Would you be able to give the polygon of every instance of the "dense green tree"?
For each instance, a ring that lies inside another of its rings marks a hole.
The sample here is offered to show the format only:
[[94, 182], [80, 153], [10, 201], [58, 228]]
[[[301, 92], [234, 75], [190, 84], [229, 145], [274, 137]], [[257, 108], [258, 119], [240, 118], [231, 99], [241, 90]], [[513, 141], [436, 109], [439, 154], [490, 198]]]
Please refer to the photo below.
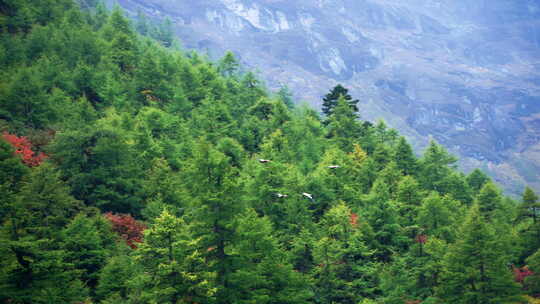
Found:
[[348, 104], [345, 98], [342, 96], [337, 100], [337, 104], [333, 110], [332, 114], [327, 121], [327, 137], [331, 139], [333, 143], [334, 143], [343, 150], [347, 152], [351, 152], [354, 144], [359, 136], [361, 129], [360, 123], [357, 120], [356, 115]]
[[398, 204], [398, 210], [401, 217], [405, 226], [411, 226], [415, 224], [415, 220], [419, 208], [422, 203], [425, 194], [421, 189], [419, 183], [411, 176], [405, 176], [398, 183], [395, 195], [395, 199]]
[[182, 176], [185, 182], [190, 181], [184, 187], [191, 200], [191, 212], [190, 216], [196, 223], [195, 238], [201, 238], [201, 248], [214, 248], [206, 253], [206, 259], [212, 266], [211, 270], [216, 272], [218, 288], [217, 299], [223, 303], [229, 302], [228, 278], [232, 270], [232, 258], [226, 250], [233, 238], [234, 230], [231, 226], [236, 215], [242, 211], [245, 207], [241, 200], [241, 186], [236, 178], [238, 174], [238, 169], [232, 166], [229, 158], [204, 139], [200, 139], [193, 152], [193, 157], [186, 160], [184, 172]]
[[444, 178], [450, 174], [452, 168], [454, 168], [454, 164], [457, 160], [454, 156], [450, 155], [445, 149], [434, 141], [431, 141], [427, 149], [425, 150], [424, 154], [420, 160], [420, 169], [419, 182], [428, 190], [441, 191], [444, 187]]
[[231, 296], [231, 301], [239, 303], [310, 303], [311, 294], [305, 276], [294, 270], [288, 259], [286, 252], [281, 249], [275, 237], [272, 236], [273, 232], [270, 220], [266, 217], [259, 217], [253, 209], [247, 209], [237, 220], [234, 243], [231, 249], [235, 256], [235, 269], [229, 280]]
[[140, 187], [142, 171], [140, 165], [136, 160], [136, 153], [128, 142], [129, 138], [123, 127], [130, 128], [130, 121], [111, 112], [107, 117], [102, 119], [92, 128], [85, 126], [60, 134], [51, 148], [55, 159], [58, 163], [63, 175], [67, 180], [75, 197], [85, 201], [86, 205], [98, 207], [104, 211], [139, 214], [141, 207], [141, 199]]
[[329, 118], [334, 112], [339, 103], [339, 99], [343, 98], [344, 100], [350, 108], [355, 117], [358, 110], [357, 103], [360, 101], [356, 100], [353, 100], [351, 96], [348, 94], [348, 90], [340, 84], [337, 84], [323, 99], [322, 112]]
[[371, 257], [374, 253], [364, 244], [361, 228], [354, 219], [352, 211], [342, 203], [331, 208], [324, 216], [320, 224], [320, 235], [314, 246], [314, 263], [317, 265], [313, 271], [315, 282], [315, 303], [357, 303], [364, 297], [373, 297], [376, 291], [375, 278], [375, 265]]
[[526, 187], [524, 192], [522, 196], [522, 203], [520, 206], [520, 212], [519, 216], [521, 219], [526, 218], [532, 218], [535, 225], [537, 222], [537, 217], [539, 216], [540, 208], [540, 204], [538, 196], [535, 193], [530, 187]]
[[490, 181], [490, 178], [483, 172], [479, 169], [474, 169], [467, 177], [467, 182], [472, 189], [475, 193], [478, 193], [484, 185], [486, 183]]
[[450, 197], [440, 197], [438, 193], [432, 191], [424, 200], [421, 206], [418, 210], [418, 214], [416, 222], [422, 229], [422, 234], [426, 234], [430, 237], [435, 237], [452, 243], [455, 239], [455, 229], [454, 225], [459, 218], [459, 203], [454, 200]]
[[193, 237], [190, 231], [190, 227], [181, 219], [164, 210], [160, 216], [156, 218], [152, 226], [144, 232], [144, 242], [140, 245], [135, 254], [135, 258], [142, 270], [141, 278], [137, 278], [134, 286], [137, 290], [138, 300], [147, 303], [212, 303], [216, 288], [214, 284], [215, 275], [206, 264], [203, 254], [204, 248], [201, 243], [202, 239]]
[[479, 212], [484, 216], [487, 221], [491, 220], [495, 217], [504, 215], [500, 214], [502, 210], [502, 196], [499, 189], [492, 183], [488, 181], [481, 189], [479, 193], [476, 197], [476, 201], [479, 207]]
[[74, 268], [81, 271], [81, 279], [88, 287], [92, 288], [96, 287], [98, 278], [98, 273], [105, 264], [106, 259], [109, 253], [107, 248], [112, 246], [106, 242], [111, 240], [107, 236], [112, 234], [109, 226], [107, 231], [103, 231], [106, 235], [102, 235], [99, 228], [101, 216], [91, 218], [83, 214], [79, 214], [72, 220], [62, 232], [61, 238], [62, 240], [61, 248], [66, 251], [66, 261], [73, 264]]
[[521, 299], [518, 285], [514, 282], [510, 271], [507, 266], [508, 248], [504, 248], [503, 243], [499, 242], [499, 238], [490, 224], [486, 222], [477, 204], [470, 211], [465, 221], [459, 230], [456, 243], [451, 245], [443, 261], [443, 272], [441, 276], [441, 282], [437, 293], [445, 302], [458, 303], [516, 303]]
[[127, 246], [116, 255], [111, 257], [105, 261], [106, 263], [99, 273], [99, 278], [98, 285], [96, 289], [96, 298], [100, 300], [121, 301], [127, 302], [130, 295], [131, 294], [130, 289], [137, 281], [134, 283], [130, 282], [142, 271], [140, 265], [136, 263], [133, 257], [129, 254]]
[[0, 138], [0, 214], [0, 222], [3, 222], [5, 215], [8, 214], [11, 207], [11, 203], [14, 199], [14, 195], [19, 188], [23, 177], [27, 175], [29, 171], [28, 167], [24, 166], [19, 156], [15, 154], [15, 149], [8, 143], [4, 140]]
[[417, 160], [414, 154], [411, 146], [404, 137], [400, 137], [395, 148], [393, 152], [393, 158], [401, 172], [406, 175], [413, 175], [417, 173], [418, 165]]
[[219, 72], [224, 76], [235, 76], [239, 68], [239, 64], [233, 53], [229, 51], [225, 55], [220, 61], [218, 67]]
[[79, 274], [60, 245], [60, 231], [80, 209], [81, 204], [69, 195], [69, 191], [65, 184], [61, 182], [58, 175], [49, 164], [43, 164], [32, 172], [27, 181], [23, 184], [10, 209], [9, 221], [4, 222], [0, 236], [2, 247], [2, 275], [0, 279], [0, 293], [4, 300], [11, 299], [17, 303], [56, 303], [77, 301], [83, 301], [87, 295], [87, 290], [79, 279]]

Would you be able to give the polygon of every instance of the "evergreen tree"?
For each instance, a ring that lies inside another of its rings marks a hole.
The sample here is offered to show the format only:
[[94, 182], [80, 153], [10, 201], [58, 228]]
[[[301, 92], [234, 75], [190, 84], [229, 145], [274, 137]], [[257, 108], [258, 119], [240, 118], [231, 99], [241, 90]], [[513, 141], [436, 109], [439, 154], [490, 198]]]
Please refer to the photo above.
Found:
[[416, 158], [410, 145], [404, 137], [400, 137], [393, 153], [394, 155], [393, 157], [398, 167], [404, 175], [413, 175], [417, 173], [418, 166]]
[[433, 141], [431, 141], [423, 156], [420, 161], [420, 171], [419, 180], [424, 187], [428, 190], [440, 191], [444, 186], [444, 178], [449, 175], [454, 164], [457, 160], [454, 156], [450, 155], [444, 148]]
[[121, 250], [118, 255], [109, 258], [104, 266], [99, 273], [99, 278], [98, 285], [96, 289], [96, 298], [99, 300], [121, 302], [128, 302], [128, 298], [131, 294], [130, 289], [134, 283], [130, 282], [141, 272], [141, 268], [139, 264], [135, 263], [134, 258], [125, 251], [130, 250], [126, 247]]
[[308, 303], [311, 296], [306, 279], [301, 273], [294, 271], [288, 260], [287, 254], [280, 248], [277, 241], [272, 235], [272, 226], [268, 218], [264, 217], [260, 218], [253, 209], [247, 209], [237, 220], [234, 243], [231, 248], [235, 255], [235, 271], [231, 273], [229, 283], [231, 302], [240, 303]]
[[[105, 264], [106, 259], [109, 253], [107, 249], [112, 244], [106, 244], [107, 238], [102, 236], [97, 225], [99, 218], [90, 218], [83, 214], [79, 214], [72, 220], [62, 232], [62, 242], [61, 247], [66, 253], [66, 261], [73, 264], [74, 268], [81, 271], [81, 279], [89, 288], [95, 288], [97, 284], [98, 274], [101, 269]], [[108, 230], [103, 232], [111, 234], [110, 226]]]
[[182, 176], [185, 182], [190, 181], [184, 187], [192, 202], [190, 206], [192, 210], [189, 216], [195, 222], [194, 238], [201, 238], [201, 248], [213, 248], [205, 253], [206, 260], [212, 265], [211, 271], [217, 272], [218, 291], [216, 295], [219, 303], [226, 303], [230, 301], [228, 288], [229, 284], [228, 278], [232, 270], [232, 258], [226, 250], [233, 238], [234, 232], [232, 225], [234, 217], [241, 212], [245, 207], [242, 201], [241, 185], [237, 179], [238, 170], [231, 165], [230, 159], [205, 140], [201, 139], [195, 147], [192, 158], [186, 160], [184, 172]]
[[356, 115], [348, 104], [345, 98], [342, 96], [337, 100], [337, 104], [333, 110], [332, 114], [327, 121], [327, 137], [331, 139], [338, 147], [347, 152], [351, 152], [354, 144], [359, 136], [360, 135], [361, 127], [357, 119]]
[[478, 193], [484, 185], [486, 183], [490, 181], [490, 178], [483, 172], [479, 169], [474, 169], [467, 177], [467, 182], [472, 189], [475, 193]]
[[375, 282], [375, 272], [376, 267], [371, 258], [373, 252], [369, 250], [363, 240], [361, 228], [348, 207], [341, 203], [329, 209], [321, 221], [320, 234], [319, 238], [314, 245], [314, 262], [316, 266], [313, 274], [315, 281], [316, 303], [358, 303], [363, 297], [373, 297], [376, 291]]
[[214, 283], [215, 274], [208, 270], [202, 253], [204, 248], [201, 243], [201, 239], [193, 236], [190, 231], [190, 227], [180, 218], [175, 217], [166, 210], [154, 221], [152, 226], [144, 232], [144, 241], [137, 250], [135, 254], [135, 259], [141, 265], [142, 273], [136, 281], [142, 283], [142, 287], [136, 285], [139, 300], [148, 303], [213, 303], [213, 298], [216, 291]]
[[3, 272], [0, 278], [0, 298], [7, 301], [11, 300], [18, 303], [66, 303], [85, 300], [88, 292], [79, 279], [79, 273], [75, 269], [65, 252], [60, 247], [60, 231], [80, 208], [79, 202], [72, 198], [69, 194], [68, 188], [61, 182], [57, 174], [49, 164], [44, 164], [32, 171], [27, 181], [23, 184], [10, 209], [9, 221], [4, 222], [0, 236]]
[[530, 187], [526, 187], [524, 192], [522, 196], [522, 203], [520, 206], [520, 212], [519, 216], [521, 219], [526, 218], [533, 218], [533, 224], [537, 224], [537, 217], [539, 216], [540, 208], [540, 204], [538, 196], [535, 193]]
[[344, 100], [350, 108], [352, 113], [356, 118], [356, 114], [358, 111], [357, 103], [360, 101], [356, 100], [353, 100], [351, 96], [348, 93], [348, 89], [344, 88], [341, 84], [337, 84], [328, 94], [327, 93], [323, 99], [322, 112], [329, 118], [334, 112], [334, 108], [338, 106], [339, 100], [341, 98], [345, 99]]
[[476, 201], [479, 207], [479, 212], [484, 216], [487, 221], [491, 220], [495, 217], [500, 216], [505, 216], [501, 214], [502, 204], [502, 196], [500, 193], [500, 191], [493, 183], [489, 182], [484, 185], [477, 196]]
[[513, 280], [511, 273], [507, 266], [507, 249], [500, 243], [493, 227], [486, 222], [478, 206], [474, 205], [471, 209], [459, 231], [456, 243], [451, 246], [443, 261], [443, 272], [437, 294], [446, 302], [453, 303], [481, 304], [486, 303], [515, 303], [521, 300], [519, 288]]

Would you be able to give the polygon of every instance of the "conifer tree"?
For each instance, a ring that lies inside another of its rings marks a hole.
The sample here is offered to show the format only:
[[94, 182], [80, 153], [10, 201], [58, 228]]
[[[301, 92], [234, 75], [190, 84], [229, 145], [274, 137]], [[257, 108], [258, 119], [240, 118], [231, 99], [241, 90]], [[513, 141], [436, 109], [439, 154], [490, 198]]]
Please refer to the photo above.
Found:
[[416, 174], [418, 169], [418, 165], [417, 160], [410, 145], [404, 137], [400, 137], [395, 148], [393, 153], [393, 157], [398, 167], [404, 175], [412, 175]]
[[438, 193], [432, 191], [424, 200], [418, 211], [418, 215], [416, 219], [416, 223], [423, 228], [423, 233], [430, 237], [435, 237], [450, 242], [454, 241], [455, 237], [455, 229], [454, 224], [459, 217], [459, 203], [449, 197], [440, 197]]
[[444, 178], [448, 176], [454, 166], [454, 164], [457, 160], [454, 156], [450, 155], [442, 146], [438, 145], [435, 141], [431, 141], [420, 161], [420, 169], [419, 182], [428, 190], [441, 191], [444, 186]]
[[415, 224], [415, 220], [418, 210], [422, 203], [425, 194], [420, 187], [419, 183], [411, 176], [404, 176], [399, 182], [396, 190], [395, 199], [398, 204], [398, 210], [401, 217], [405, 226], [410, 226]]
[[135, 286], [140, 292], [139, 296], [142, 301], [150, 303], [213, 303], [216, 290], [214, 283], [215, 273], [210, 272], [205, 262], [201, 240], [193, 236], [189, 230], [190, 226], [181, 219], [164, 210], [160, 216], [156, 219], [151, 227], [145, 231], [144, 241], [136, 251], [135, 258], [140, 265], [143, 272], [137, 280], [143, 286]]
[[60, 232], [67, 223], [80, 209], [80, 203], [70, 196], [68, 188], [60, 180], [58, 175], [49, 164], [44, 164], [34, 169], [16, 197], [10, 211], [10, 220], [3, 223], [0, 242], [3, 247], [0, 251], [3, 255], [2, 266], [3, 271], [0, 280], [0, 290], [4, 300], [10, 299], [16, 302], [25, 303], [55, 303], [79, 301], [86, 300], [87, 290], [79, 279], [79, 275], [63, 250], [60, 245]]
[[248, 209], [237, 218], [234, 243], [231, 248], [235, 255], [236, 266], [234, 272], [230, 276], [230, 300], [239, 303], [308, 303], [311, 296], [306, 279], [301, 273], [294, 271], [285, 252], [280, 248], [277, 241], [272, 235], [272, 228], [271, 223], [267, 217], [259, 217], [253, 209]]
[[493, 183], [489, 182], [484, 185], [481, 189], [479, 193], [476, 198], [478, 205], [480, 214], [481, 214], [489, 221], [498, 216], [504, 216], [501, 214], [502, 204], [502, 196], [500, 193], [500, 191]]
[[352, 211], [341, 202], [332, 208], [326, 213], [321, 221], [319, 238], [314, 245], [314, 262], [316, 266], [313, 274], [315, 281], [316, 303], [357, 303], [363, 298], [375, 295], [374, 273], [375, 265], [371, 259], [372, 253], [364, 243], [361, 228], [356, 220], [351, 220]]
[[486, 183], [490, 181], [490, 178], [483, 172], [479, 169], [474, 169], [467, 177], [467, 182], [472, 189], [475, 193], [478, 193], [484, 185]]
[[341, 84], [337, 84], [328, 94], [327, 93], [323, 99], [322, 112], [329, 118], [334, 112], [334, 108], [337, 107], [340, 98], [343, 98], [345, 102], [349, 105], [352, 113], [357, 113], [358, 111], [357, 103], [360, 101], [356, 100], [353, 100], [351, 96], [348, 93], [348, 89], [344, 88]]
[[206, 260], [212, 265], [210, 270], [217, 273], [218, 292], [215, 297], [224, 304], [229, 299], [227, 295], [228, 277], [232, 269], [232, 258], [226, 250], [233, 238], [234, 232], [232, 225], [234, 217], [246, 207], [242, 199], [241, 187], [237, 178], [238, 174], [237, 169], [232, 166], [229, 158], [215, 148], [212, 144], [201, 138], [199, 143], [195, 147], [192, 158], [185, 161], [185, 169], [182, 176], [184, 180], [190, 183], [184, 185], [185, 189], [191, 200], [190, 208], [192, 209], [189, 216], [195, 223], [194, 238], [201, 238], [201, 248], [213, 248], [205, 253]]
[[[98, 273], [105, 264], [106, 259], [109, 253], [106, 248], [112, 245], [105, 243], [109, 240], [102, 236], [97, 225], [98, 219], [92, 219], [83, 214], [79, 214], [72, 220], [62, 232], [62, 242], [61, 247], [66, 253], [66, 261], [73, 264], [74, 268], [81, 272], [81, 279], [89, 288], [95, 288], [98, 280]], [[111, 234], [110, 228], [106, 233]]]
[[508, 249], [501, 245], [493, 227], [484, 218], [478, 205], [474, 205], [467, 216], [465, 221], [459, 230], [456, 243], [451, 246], [443, 261], [443, 272], [437, 293], [444, 302], [460, 304], [507, 303], [516, 303], [521, 299], [519, 287], [513, 280], [510, 270], [507, 265]]
[[540, 215], [540, 204], [538, 196], [535, 193], [530, 187], [526, 187], [524, 192], [522, 196], [522, 203], [520, 206], [520, 212], [519, 217], [523, 219], [524, 218], [533, 218], [533, 224], [537, 224], [537, 219]]
[[343, 96], [342, 96], [337, 100], [337, 104], [333, 110], [332, 114], [327, 121], [327, 137], [340, 148], [344, 151], [351, 152], [353, 147], [353, 144], [359, 136], [361, 131], [361, 127], [355, 114]]

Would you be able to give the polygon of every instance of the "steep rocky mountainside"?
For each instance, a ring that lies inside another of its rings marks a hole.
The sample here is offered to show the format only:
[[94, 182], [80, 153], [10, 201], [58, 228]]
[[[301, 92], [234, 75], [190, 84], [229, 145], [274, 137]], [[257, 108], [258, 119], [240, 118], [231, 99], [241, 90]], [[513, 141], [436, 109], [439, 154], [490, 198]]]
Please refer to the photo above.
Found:
[[382, 118], [409, 138], [420, 150], [431, 136], [462, 158], [463, 169], [479, 167], [488, 172], [509, 191], [522, 191], [521, 185], [527, 183], [540, 190], [540, 0], [474, 0], [258, 0], [118, 0], [131, 14], [140, 10], [152, 17], [172, 19], [180, 39], [185, 47], [206, 50], [217, 57], [226, 50], [234, 51], [242, 62], [260, 71], [260, 75], [273, 88], [285, 82], [301, 99], [319, 107], [322, 95], [339, 82], [350, 88], [354, 96], [361, 100], [360, 107], [363, 118], [371, 120]]

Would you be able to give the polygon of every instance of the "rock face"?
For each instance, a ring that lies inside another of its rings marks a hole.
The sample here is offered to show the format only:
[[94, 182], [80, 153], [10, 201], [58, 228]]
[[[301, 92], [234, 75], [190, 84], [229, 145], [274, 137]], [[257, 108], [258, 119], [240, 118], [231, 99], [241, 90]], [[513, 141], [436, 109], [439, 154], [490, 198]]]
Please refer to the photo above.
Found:
[[487, 171], [509, 191], [522, 191], [522, 185], [526, 183], [540, 189], [540, 0], [505, 0], [280, 0], [118, 0], [131, 13], [139, 10], [158, 18], [169, 17], [176, 26], [177, 32], [185, 47], [208, 51], [211, 55], [218, 56], [231, 49], [245, 64], [260, 71], [260, 75], [273, 88], [285, 83], [297, 93], [299, 98], [319, 107], [322, 95], [339, 82], [350, 88], [353, 95], [361, 100], [360, 107], [363, 118], [371, 120], [382, 118], [409, 137], [418, 149], [423, 147], [430, 136], [461, 157], [464, 169], [479, 167]]

